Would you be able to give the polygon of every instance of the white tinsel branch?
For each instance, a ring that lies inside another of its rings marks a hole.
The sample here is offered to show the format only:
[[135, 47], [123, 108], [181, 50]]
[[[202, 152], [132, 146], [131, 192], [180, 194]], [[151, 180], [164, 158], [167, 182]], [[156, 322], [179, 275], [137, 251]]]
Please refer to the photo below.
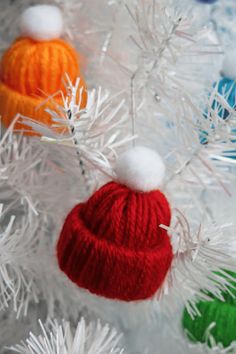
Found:
[[[65, 287], [63, 283], [62, 276], [54, 259], [55, 247], [55, 241], [58, 237], [64, 218], [70, 208], [84, 198], [84, 191], [76, 185], [81, 182], [76, 170], [73, 158], [67, 150], [54, 149], [52, 145], [45, 147], [36, 140], [18, 135], [14, 135], [11, 126], [3, 136], [0, 142], [0, 200], [5, 206], [1, 207], [0, 224], [0, 271], [1, 275], [0, 288], [0, 309], [5, 311], [8, 306], [16, 311], [17, 317], [27, 314], [30, 303], [45, 299], [49, 315], [54, 315], [55, 305], [59, 300], [63, 302]], [[62, 307], [62, 311], [65, 316], [75, 312], [66, 305]], [[73, 302], [71, 298], [77, 298], [72, 293], [69, 303]]]
[[4, 222], [4, 218], [8, 218], [7, 210], [4, 210], [3, 205], [0, 205], [0, 223], [2, 226], [0, 230], [0, 310], [8, 308], [10, 302], [13, 304], [13, 308], [17, 313], [17, 318], [22, 312], [25, 316], [28, 310], [29, 303], [33, 298], [37, 303], [38, 299], [38, 290], [35, 283], [35, 275], [32, 269], [26, 269], [25, 259], [32, 256], [38, 241], [36, 235], [39, 227], [38, 220], [29, 208], [27, 217], [22, 217], [20, 221], [16, 222], [16, 217], [12, 215], [9, 220]]
[[236, 225], [232, 223], [218, 226], [205, 223], [204, 226], [200, 225], [194, 233], [185, 217], [180, 211], [175, 210], [172, 223], [173, 227], [160, 226], [166, 229], [171, 236], [174, 250], [174, 259], [171, 271], [162, 290], [162, 294], [170, 295], [170, 289], [176, 302], [180, 301], [185, 303], [186, 308], [191, 316], [200, 315], [196, 306], [197, 301], [212, 301], [212, 296], [224, 302], [223, 292], [227, 292], [233, 296], [231, 289], [236, 287], [236, 280], [229, 272], [236, 272], [236, 262], [235, 258], [236, 248], [235, 235], [236, 229]]
[[65, 321], [61, 325], [56, 321], [51, 321], [50, 326], [45, 327], [40, 320], [40, 325], [42, 334], [37, 336], [31, 333], [25, 343], [20, 344], [10, 348], [10, 349], [16, 353], [27, 354], [94, 354], [107, 354], [109, 353], [120, 354], [124, 351], [118, 347], [121, 337], [114, 329], [110, 329], [109, 325], [102, 326], [100, 322], [94, 323], [86, 324], [84, 319], [82, 318], [78, 324], [76, 330], [72, 330], [70, 323]]
[[[169, 194], [174, 196], [176, 206], [183, 204], [183, 197], [185, 193], [185, 200], [189, 200], [188, 207], [197, 207], [200, 212], [209, 214], [206, 208], [211, 208], [210, 202], [207, 196], [211, 191], [218, 191], [223, 198], [222, 191], [227, 196], [232, 196], [232, 190], [231, 186], [235, 181], [235, 145], [234, 141], [235, 137], [236, 119], [235, 111], [227, 102], [227, 95], [220, 95], [218, 92], [218, 85], [217, 83], [207, 100], [203, 111], [194, 106], [183, 105], [184, 115], [179, 117], [179, 121], [170, 125], [169, 132], [166, 128], [166, 144], [168, 144], [166, 158], [168, 170], [168, 175], [166, 184]], [[223, 119], [223, 115], [227, 111], [228, 113], [227, 119]], [[183, 188], [175, 188], [178, 183]], [[206, 198], [202, 198], [201, 195], [206, 195]], [[183, 209], [183, 205], [179, 208]]]
[[126, 7], [131, 18], [134, 28], [131, 33], [130, 38], [134, 45], [133, 51], [137, 53], [136, 67], [129, 64], [126, 68], [122, 62], [119, 66], [125, 72], [130, 73], [131, 83], [131, 87], [133, 84], [138, 101], [143, 95], [148, 102], [152, 98], [156, 103], [156, 110], [166, 116], [173, 117], [173, 111], [177, 114], [182, 100], [190, 100], [194, 102], [201, 100], [200, 94], [205, 87], [207, 82], [205, 70], [210, 67], [209, 64], [213, 62], [213, 57], [221, 52], [216, 38], [212, 38], [210, 34], [210, 29], [206, 26], [201, 29], [193, 25], [191, 10], [188, 5], [185, 10], [172, 1], [159, 1], [155, 0], [150, 2], [142, 0], [137, 0], [130, 3], [126, 2]]
[[[83, 89], [79, 89], [79, 77], [74, 86], [68, 76], [66, 85], [67, 91], [66, 97], [62, 92], [63, 106], [55, 103], [55, 111], [51, 110], [46, 110], [52, 117], [53, 123], [51, 127], [39, 123], [27, 117], [21, 117], [24, 123], [31, 127], [42, 135], [42, 140], [47, 142], [59, 144], [74, 148], [80, 161], [83, 161], [85, 173], [89, 172], [89, 169], [93, 171], [96, 169], [105, 175], [112, 177], [112, 163], [116, 157], [116, 150], [126, 145], [136, 137], [131, 135], [131, 125], [123, 99], [119, 102], [119, 95], [111, 96], [106, 92], [103, 93], [101, 88], [88, 93], [88, 103], [86, 109], [81, 109], [81, 102]], [[127, 131], [124, 135], [123, 131]], [[62, 133], [61, 128], [64, 128]]]

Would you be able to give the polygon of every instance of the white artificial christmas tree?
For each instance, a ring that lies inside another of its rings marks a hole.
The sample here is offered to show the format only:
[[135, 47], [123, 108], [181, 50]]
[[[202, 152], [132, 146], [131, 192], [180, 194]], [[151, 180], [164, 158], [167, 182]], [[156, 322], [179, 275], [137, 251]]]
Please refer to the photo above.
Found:
[[[235, 38], [227, 23], [235, 13], [234, 2], [227, 0], [208, 5], [194, 1], [162, 0], [86, 0], [54, 0], [49, 3], [60, 8], [64, 24], [63, 30], [59, 19], [47, 11], [40, 21], [49, 20], [47, 27], [42, 26], [45, 36], [63, 33], [64, 38], [72, 43], [84, 57], [83, 69], [88, 91], [87, 107], [81, 107], [83, 92], [79, 77], [75, 83], [65, 72], [65, 92], [61, 94], [60, 105], [51, 94], [45, 101], [50, 100], [55, 104], [46, 110], [53, 123], [49, 126], [29, 116], [16, 115], [8, 128], [2, 127], [0, 146], [0, 345], [2, 353], [64, 354], [133, 353], [167, 354], [176, 353], [219, 353], [235, 352], [235, 343], [226, 349], [212, 337], [210, 327], [206, 335], [211, 345], [190, 342], [181, 326], [184, 306], [193, 318], [198, 314], [197, 302], [216, 298], [224, 302], [223, 292], [233, 293], [234, 277], [228, 271], [236, 273], [235, 170], [235, 139], [236, 119], [235, 106], [229, 103], [229, 94], [219, 90], [221, 72], [234, 79], [228, 47], [233, 47]], [[96, 191], [109, 181], [114, 180], [145, 192], [162, 176], [166, 175], [160, 188], [168, 198], [172, 212], [171, 225], [160, 224], [160, 228], [169, 234], [173, 252], [172, 264], [161, 286], [152, 298], [139, 301], [122, 301], [95, 295], [71, 282], [59, 268], [56, 247], [63, 224], [68, 213], [76, 204], [85, 202]], [[0, 5], [0, 49], [2, 54], [23, 28], [23, 34], [30, 37], [40, 30], [34, 15], [21, 17], [20, 13], [33, 4], [48, 5], [48, 1], [4, 1]], [[151, 156], [138, 149], [141, 144], [160, 154], [166, 167], [160, 162], [158, 175]], [[15, 122], [20, 122], [40, 135], [31, 137], [14, 132]], [[119, 164], [119, 156], [134, 146], [138, 153]], [[225, 120], [222, 111], [228, 113]]]

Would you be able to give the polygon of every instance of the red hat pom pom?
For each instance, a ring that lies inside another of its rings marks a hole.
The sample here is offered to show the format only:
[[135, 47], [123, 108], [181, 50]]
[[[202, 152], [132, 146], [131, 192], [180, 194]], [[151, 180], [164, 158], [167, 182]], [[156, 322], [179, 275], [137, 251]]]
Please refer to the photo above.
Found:
[[164, 175], [165, 169], [164, 165], [158, 154], [148, 148], [136, 147], [125, 153], [118, 159], [116, 167], [117, 181], [108, 183], [92, 195], [87, 202], [77, 205], [66, 218], [57, 246], [57, 255], [60, 268], [69, 278], [81, 288], [86, 289], [95, 294], [111, 299], [116, 299], [127, 301], [144, 300], [152, 297], [161, 286], [171, 265], [173, 255], [170, 240], [166, 230], [160, 227], [160, 224], [170, 226], [171, 214], [169, 204], [165, 196], [158, 188]]

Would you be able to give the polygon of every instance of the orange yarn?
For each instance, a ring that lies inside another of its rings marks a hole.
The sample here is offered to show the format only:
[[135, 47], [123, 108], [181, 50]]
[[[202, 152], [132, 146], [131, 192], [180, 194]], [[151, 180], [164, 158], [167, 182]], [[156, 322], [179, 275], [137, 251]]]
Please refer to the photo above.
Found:
[[[5, 126], [8, 126], [17, 113], [27, 116], [48, 125], [51, 125], [51, 116], [45, 111], [46, 107], [51, 109], [55, 108], [52, 102], [48, 101], [42, 107], [38, 108], [40, 104], [49, 96], [59, 91], [66, 92], [63, 82], [67, 73], [73, 83], [80, 76], [80, 88], [84, 86], [81, 109], [85, 107], [87, 102], [86, 84], [80, 74], [78, 53], [69, 44], [60, 39], [45, 41], [38, 41], [28, 38], [18, 38], [5, 53], [0, 64], [0, 115]], [[15, 130], [22, 129], [31, 130], [18, 121], [15, 126]], [[61, 98], [60, 93], [53, 99], [60, 104]], [[33, 130], [24, 134], [35, 135]]]

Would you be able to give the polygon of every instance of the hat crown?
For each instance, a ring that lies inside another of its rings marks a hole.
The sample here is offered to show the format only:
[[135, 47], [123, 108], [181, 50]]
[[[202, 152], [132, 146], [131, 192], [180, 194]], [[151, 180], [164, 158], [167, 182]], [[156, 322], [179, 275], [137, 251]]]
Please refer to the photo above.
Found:
[[30, 96], [34, 96], [45, 97], [45, 95], [51, 95], [60, 90], [66, 92], [62, 80], [67, 72], [72, 82], [80, 75], [78, 56], [75, 50], [67, 43], [60, 39], [39, 42], [29, 38], [20, 38], [14, 42], [10, 48], [4, 53], [1, 63], [0, 71], [2, 82], [9, 87], [19, 93]]
[[103, 239], [118, 247], [124, 247], [134, 251], [146, 251], [155, 249], [159, 247], [164, 243], [167, 236], [167, 231], [160, 227], [160, 223], [169, 226], [171, 217], [169, 203], [163, 194], [158, 190], [146, 193], [132, 191], [127, 187], [114, 182], [110, 182], [103, 187], [90, 198], [84, 205], [81, 210], [81, 218], [88, 229], [99, 239]]

